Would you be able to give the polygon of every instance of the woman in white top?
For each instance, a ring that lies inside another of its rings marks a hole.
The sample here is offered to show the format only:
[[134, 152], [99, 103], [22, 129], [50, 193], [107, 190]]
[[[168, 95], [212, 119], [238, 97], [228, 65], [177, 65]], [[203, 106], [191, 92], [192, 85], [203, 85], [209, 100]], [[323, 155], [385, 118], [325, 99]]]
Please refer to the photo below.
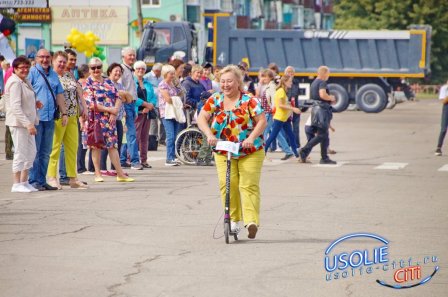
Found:
[[6, 120], [5, 123], [10, 129], [15, 149], [12, 166], [13, 176], [13, 184], [11, 192], [33, 192], [37, 190], [28, 183], [28, 173], [33, 164], [36, 154], [36, 149], [35, 136], [37, 132], [35, 127], [39, 122], [37, 109], [42, 107], [41, 103], [37, 101], [34, 91], [27, 78], [31, 64], [26, 57], [20, 56], [13, 61], [13, 74], [8, 80], [5, 89]]

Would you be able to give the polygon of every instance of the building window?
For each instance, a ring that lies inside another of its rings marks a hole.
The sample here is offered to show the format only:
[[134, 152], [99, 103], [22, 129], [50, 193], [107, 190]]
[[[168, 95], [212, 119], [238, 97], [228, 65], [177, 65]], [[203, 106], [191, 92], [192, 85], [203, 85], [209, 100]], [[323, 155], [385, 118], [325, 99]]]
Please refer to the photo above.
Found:
[[142, 7], [143, 6], [160, 6], [161, 4], [161, 0], [141, 0]]
[[194, 23], [199, 23], [200, 21], [200, 6], [197, 6], [187, 5], [187, 21]]

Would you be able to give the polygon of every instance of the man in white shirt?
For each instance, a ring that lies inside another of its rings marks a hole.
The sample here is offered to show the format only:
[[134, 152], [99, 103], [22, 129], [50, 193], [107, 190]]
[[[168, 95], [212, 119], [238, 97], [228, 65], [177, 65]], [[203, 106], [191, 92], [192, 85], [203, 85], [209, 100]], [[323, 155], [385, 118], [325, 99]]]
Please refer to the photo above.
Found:
[[[155, 141], [158, 135], [159, 142], [165, 142], [165, 136], [163, 124], [159, 117], [157, 115], [157, 119], [150, 119], [150, 128], [149, 132], [150, 138], [150, 148], [156, 146]], [[158, 98], [158, 85], [162, 80], [161, 71], [163, 64], [161, 63], [155, 63], [149, 73], [145, 74], [144, 79], [146, 79], [150, 82], [154, 89], [156, 95]], [[156, 108], [157, 114], [159, 116], [158, 104], [157, 102]]]
[[146, 79], [150, 82], [153, 87], [156, 94], [157, 96], [158, 94], [158, 86], [161, 81], [162, 81], [161, 72], [161, 71], [163, 64], [159, 63], [155, 63], [157, 64], [154, 64], [151, 70], [151, 71], [144, 75], [144, 79]]
[[442, 151], [441, 150], [448, 126], [448, 80], [441, 88], [439, 94], [439, 98], [440, 102], [442, 102], [443, 106], [442, 110], [441, 127], [440, 133], [437, 146], [435, 153], [436, 156], [440, 156], [442, 155]]
[[122, 85], [124, 86], [125, 90], [131, 94], [133, 98], [133, 102], [124, 104], [126, 115], [126, 124], [127, 130], [126, 135], [128, 151], [130, 156], [131, 166], [128, 165], [125, 158], [122, 158], [120, 161], [122, 167], [129, 167], [136, 170], [140, 170], [144, 169], [140, 162], [138, 150], [138, 145], [136, 135], [136, 128], [134, 123], [136, 116], [135, 105], [135, 101], [137, 98], [136, 84], [135, 84], [133, 72], [134, 72], [133, 65], [136, 59], [136, 50], [130, 47], [122, 48], [122, 59], [123, 63], [121, 65], [123, 69], [123, 74], [121, 80]]

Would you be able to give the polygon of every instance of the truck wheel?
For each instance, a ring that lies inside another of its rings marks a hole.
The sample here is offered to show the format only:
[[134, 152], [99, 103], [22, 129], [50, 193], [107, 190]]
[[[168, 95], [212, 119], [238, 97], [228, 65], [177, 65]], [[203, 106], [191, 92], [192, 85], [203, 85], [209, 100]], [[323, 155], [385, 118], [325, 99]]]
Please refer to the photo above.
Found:
[[387, 98], [386, 94], [383, 89], [379, 86], [375, 84], [366, 84], [359, 89], [356, 95], [356, 103], [359, 108], [363, 111], [367, 113], [377, 113], [383, 111], [387, 104]]
[[334, 95], [336, 99], [336, 103], [332, 105], [333, 110], [336, 112], [341, 112], [347, 109], [349, 102], [348, 94], [344, 87], [338, 84], [328, 84], [328, 88], [331, 95]]

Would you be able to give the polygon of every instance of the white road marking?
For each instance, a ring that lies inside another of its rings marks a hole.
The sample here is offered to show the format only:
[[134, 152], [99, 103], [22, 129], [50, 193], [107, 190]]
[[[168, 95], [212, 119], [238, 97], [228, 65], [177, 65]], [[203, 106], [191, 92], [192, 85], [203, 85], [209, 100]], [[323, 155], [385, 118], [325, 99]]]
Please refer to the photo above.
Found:
[[403, 169], [409, 164], [407, 163], [400, 163], [386, 162], [382, 164], [374, 168], [374, 169], [385, 170], [398, 170]]
[[445, 165], [438, 169], [438, 171], [444, 171], [448, 172], [448, 164], [445, 164]]
[[348, 162], [342, 161], [337, 161], [337, 164], [332, 165], [330, 164], [315, 164], [311, 166], [313, 167], [330, 168], [334, 168], [341, 167], [346, 164], [348, 164]]

